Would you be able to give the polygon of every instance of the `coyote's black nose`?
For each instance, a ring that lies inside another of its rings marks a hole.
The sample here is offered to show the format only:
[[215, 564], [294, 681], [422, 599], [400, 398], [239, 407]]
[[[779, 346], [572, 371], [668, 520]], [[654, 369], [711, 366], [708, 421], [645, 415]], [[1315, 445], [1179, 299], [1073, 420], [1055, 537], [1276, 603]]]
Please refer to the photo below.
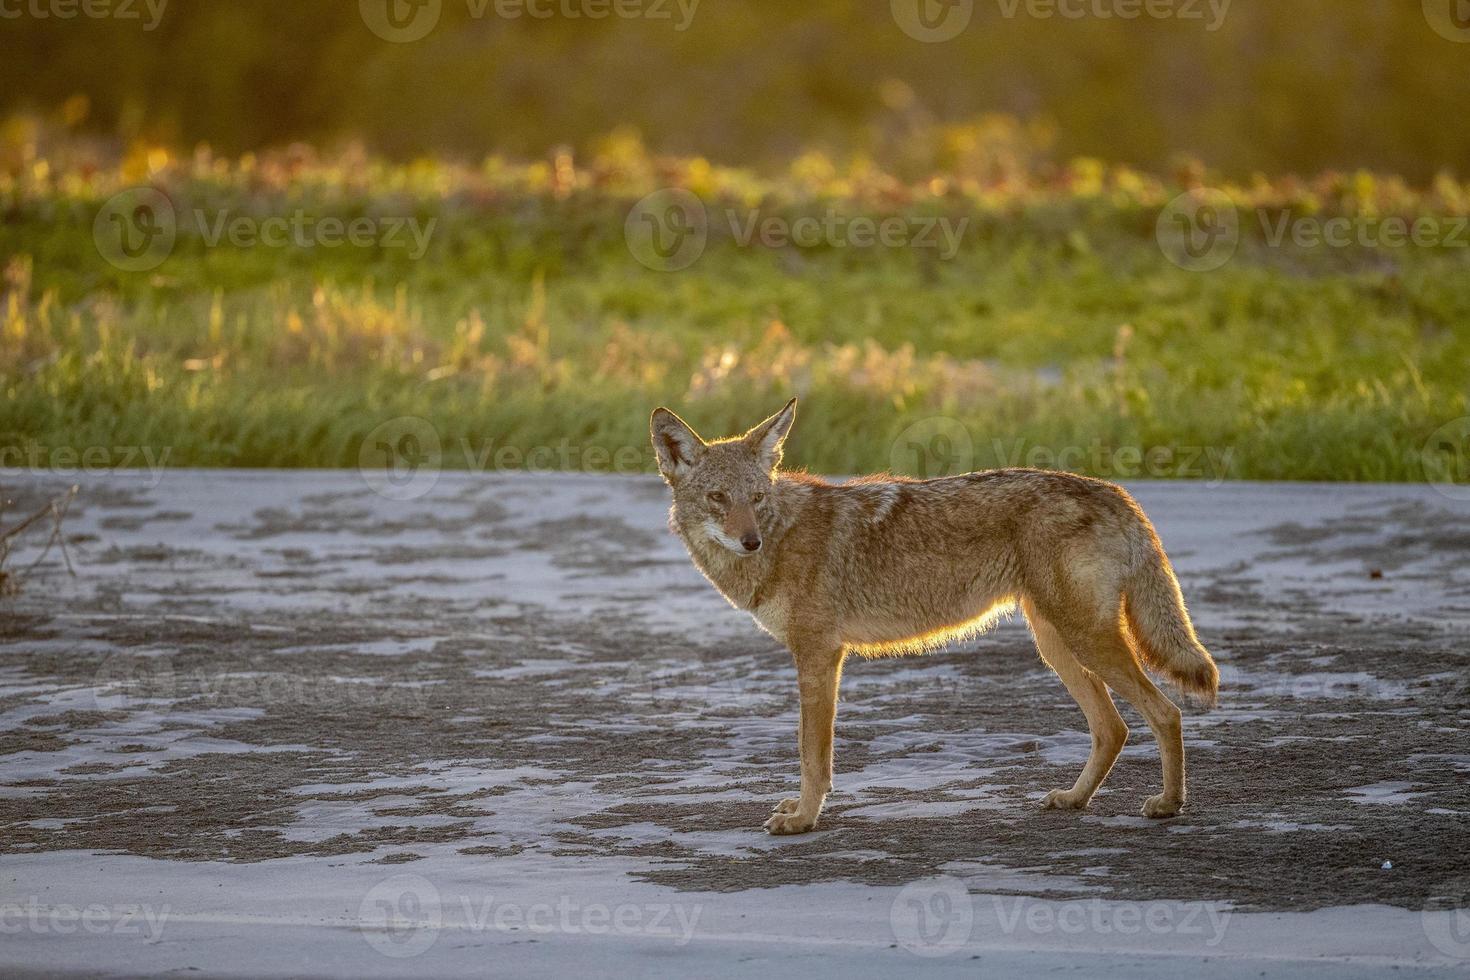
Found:
[[761, 541], [759, 537], [753, 534], [747, 534], [741, 538], [741, 543], [747, 552], [755, 552], [761, 547]]

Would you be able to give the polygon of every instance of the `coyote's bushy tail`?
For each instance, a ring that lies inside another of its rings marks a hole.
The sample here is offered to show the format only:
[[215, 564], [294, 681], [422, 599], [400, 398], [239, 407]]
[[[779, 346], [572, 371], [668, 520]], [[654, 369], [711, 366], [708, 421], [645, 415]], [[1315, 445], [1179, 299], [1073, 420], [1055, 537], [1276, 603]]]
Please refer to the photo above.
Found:
[[1187, 612], [1181, 591], [1170, 564], [1155, 535], [1151, 545], [1125, 591], [1125, 609], [1129, 630], [1137, 652], [1147, 666], [1169, 678], [1186, 693], [1211, 706], [1215, 704], [1218, 687], [1218, 669], [1211, 655], [1199, 641]]

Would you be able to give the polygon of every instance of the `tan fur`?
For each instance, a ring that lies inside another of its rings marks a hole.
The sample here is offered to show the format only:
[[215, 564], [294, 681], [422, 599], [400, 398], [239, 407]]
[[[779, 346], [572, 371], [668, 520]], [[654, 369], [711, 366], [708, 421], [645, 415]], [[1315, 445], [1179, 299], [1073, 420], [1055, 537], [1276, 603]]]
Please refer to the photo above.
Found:
[[[782, 446], [794, 420], [795, 400], [743, 436], [707, 443], [667, 408], [655, 410], [650, 428], [661, 471], [674, 493], [669, 525], [683, 539], [695, 564], [726, 598], [790, 648], [796, 662], [800, 696], [801, 795], [781, 803], [765, 826], [773, 834], [813, 830], [831, 782], [833, 722], [842, 664], [847, 653], [875, 656], [923, 651], [976, 632], [1019, 604], [1031, 627], [1039, 651], [1083, 709], [1093, 737], [1092, 753], [1074, 787], [1049, 793], [1043, 806], [1068, 809], [1086, 807], [1123, 747], [1128, 732], [1109, 695], [1110, 688], [1137, 708], [1154, 732], [1161, 754], [1165, 791], [1144, 801], [1145, 816], [1173, 817], [1186, 801], [1180, 710], [1145, 676], [1144, 664], [1208, 703], [1216, 696], [1218, 674], [1213, 660], [1195, 635], [1174, 574], [1150, 521], [1126, 491], [1111, 483], [1058, 472], [1010, 468], [922, 482], [881, 475], [837, 484], [803, 474], [779, 472]], [[761, 546], [752, 554], [741, 544], [740, 535], [749, 531], [747, 514], [753, 514]]]

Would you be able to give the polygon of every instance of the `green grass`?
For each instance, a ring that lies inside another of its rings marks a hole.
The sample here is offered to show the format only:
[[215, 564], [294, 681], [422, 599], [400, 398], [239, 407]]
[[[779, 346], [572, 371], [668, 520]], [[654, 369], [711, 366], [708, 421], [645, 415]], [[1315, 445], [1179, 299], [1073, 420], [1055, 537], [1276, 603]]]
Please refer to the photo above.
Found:
[[[400, 415], [428, 419], [451, 466], [520, 464], [534, 447], [552, 447], [529, 465], [651, 470], [646, 417], [667, 403], [708, 436], [750, 426], [795, 393], [804, 399], [788, 462], [838, 474], [896, 467], [924, 475], [955, 466], [1056, 465], [1101, 476], [1403, 481], [1454, 475], [1458, 459], [1424, 450], [1432, 432], [1470, 411], [1470, 247], [1271, 247], [1254, 214], [1451, 217], [1470, 211], [1468, 189], [1444, 180], [1423, 193], [1361, 175], [1226, 188], [1245, 215], [1239, 252], [1218, 271], [1188, 272], [1167, 260], [1153, 233], [1160, 210], [1181, 189], [1164, 180], [1087, 164], [992, 188], [960, 180], [908, 187], [874, 172], [826, 173], [809, 159], [770, 179], [687, 160], [599, 159], [582, 168], [490, 161], [480, 168], [338, 159], [171, 160], [156, 152], [97, 167], [65, 152], [0, 173], [0, 257], [6, 266], [0, 333], [0, 465], [55, 458], [58, 450], [119, 462], [136, 446], [175, 466], [356, 467], [370, 432]], [[145, 181], [168, 192], [178, 212], [414, 217], [437, 225], [421, 260], [393, 247], [213, 247], [186, 229], [158, 269], [130, 273], [103, 261], [93, 237], [93, 217], [113, 192]], [[935, 215], [969, 222], [959, 253], [945, 261], [930, 248], [748, 247], [731, 238], [723, 212], [759, 206], [762, 215]], [[624, 217], [642, 195], [665, 185], [695, 189], [713, 216], [709, 245], [690, 269], [662, 273], [636, 262], [624, 238]]]

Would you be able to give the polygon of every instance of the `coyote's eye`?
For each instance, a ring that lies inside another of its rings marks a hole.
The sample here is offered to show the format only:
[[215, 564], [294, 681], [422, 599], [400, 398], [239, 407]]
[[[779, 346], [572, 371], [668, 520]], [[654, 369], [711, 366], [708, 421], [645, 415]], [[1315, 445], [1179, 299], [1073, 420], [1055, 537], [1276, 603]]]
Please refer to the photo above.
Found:
[[758, 492], [752, 496], [752, 503], [757, 504], [761, 503], [764, 499], [766, 495], [762, 492]]
[[707, 494], [708, 500], [712, 503], [718, 505], [724, 505], [726, 502], [726, 497], [723, 493], [716, 491]]

